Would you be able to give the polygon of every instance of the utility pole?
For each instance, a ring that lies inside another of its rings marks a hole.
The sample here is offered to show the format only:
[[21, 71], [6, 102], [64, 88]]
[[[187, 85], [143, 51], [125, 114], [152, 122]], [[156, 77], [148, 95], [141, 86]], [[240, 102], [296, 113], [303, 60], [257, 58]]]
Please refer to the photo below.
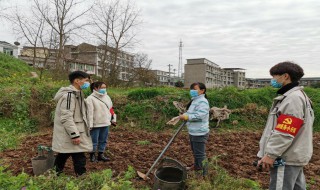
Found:
[[182, 41], [180, 38], [179, 49], [179, 57], [178, 72], [178, 77], [181, 77], [182, 73], [182, 48], [183, 46]]
[[176, 69], [173, 69], [174, 79], [175, 77]]
[[170, 86], [171, 80], [171, 66], [174, 66], [170, 64], [168, 65], [169, 69], [169, 80], [168, 81]]

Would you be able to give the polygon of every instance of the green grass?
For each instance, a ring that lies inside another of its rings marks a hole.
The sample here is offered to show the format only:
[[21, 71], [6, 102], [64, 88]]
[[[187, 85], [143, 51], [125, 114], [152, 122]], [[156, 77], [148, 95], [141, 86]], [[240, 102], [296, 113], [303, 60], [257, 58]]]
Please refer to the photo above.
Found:
[[151, 143], [151, 142], [147, 140], [143, 140], [141, 141], [137, 141], [137, 144], [140, 145], [150, 145]]
[[0, 151], [2, 151], [6, 149], [11, 149], [16, 148], [16, 147], [20, 141], [18, 140], [22, 137], [22, 133], [18, 132], [20, 131], [15, 128], [15, 121], [10, 119], [2, 119], [4, 118], [0, 119]]
[[[83, 176], [77, 178], [75, 177], [60, 175], [62, 176], [58, 176], [52, 171], [45, 175], [41, 175], [36, 177], [30, 176], [23, 172], [16, 176], [12, 175], [10, 171], [6, 171], [6, 167], [0, 166], [0, 190], [15, 190], [20, 189], [24, 187], [29, 190], [38, 190], [53, 189], [76, 190], [90, 190], [94, 189], [109, 190], [132, 190], [136, 189], [133, 185], [131, 181], [136, 175], [136, 171], [130, 166], [128, 166], [128, 170], [121, 176], [113, 176], [111, 169], [104, 170], [99, 172], [89, 173]], [[147, 189], [146, 187], [142, 187], [138, 189]]]
[[29, 72], [33, 70], [32, 68], [22, 61], [11, 56], [1, 53], [0, 54], [0, 66], [1, 74], [0, 78], [10, 77], [15, 74], [17, 75], [18, 74], [25, 73]]
[[218, 158], [219, 160], [218, 156], [211, 158], [211, 160], [208, 164], [208, 174], [204, 181], [199, 181], [197, 177], [198, 174], [192, 174], [190, 180], [187, 180], [188, 188], [192, 189], [193, 190], [203, 190], [207, 189], [214, 190], [260, 190], [261, 188], [258, 182], [253, 181], [248, 179], [240, 178], [235, 178], [229, 175], [226, 170], [221, 167], [217, 164]]

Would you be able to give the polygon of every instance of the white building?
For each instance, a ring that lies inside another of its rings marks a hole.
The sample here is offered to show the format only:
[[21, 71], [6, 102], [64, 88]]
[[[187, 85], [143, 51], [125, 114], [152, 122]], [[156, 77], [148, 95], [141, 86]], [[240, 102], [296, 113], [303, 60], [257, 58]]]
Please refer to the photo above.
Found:
[[170, 82], [169, 77], [169, 72], [158, 70], [150, 70], [156, 75], [157, 79], [158, 80], [160, 85], [169, 85], [169, 80]]
[[18, 58], [18, 47], [15, 45], [10, 44], [10, 43], [4, 41], [0, 41], [0, 52], [13, 56], [17, 58]]

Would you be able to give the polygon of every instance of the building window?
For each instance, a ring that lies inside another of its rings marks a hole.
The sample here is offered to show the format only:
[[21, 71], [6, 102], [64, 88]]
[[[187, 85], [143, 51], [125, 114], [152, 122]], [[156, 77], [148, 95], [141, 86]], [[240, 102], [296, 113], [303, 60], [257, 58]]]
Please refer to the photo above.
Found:
[[77, 64], [77, 69], [79, 70], [83, 70], [83, 65], [81, 64]]
[[90, 65], [87, 65], [86, 68], [88, 71], [93, 71], [94, 69], [94, 67]]
[[75, 69], [75, 64], [74, 63], [70, 63], [70, 69]]
[[4, 53], [8, 55], [13, 55], [13, 49], [5, 48], [3, 49], [3, 53]]

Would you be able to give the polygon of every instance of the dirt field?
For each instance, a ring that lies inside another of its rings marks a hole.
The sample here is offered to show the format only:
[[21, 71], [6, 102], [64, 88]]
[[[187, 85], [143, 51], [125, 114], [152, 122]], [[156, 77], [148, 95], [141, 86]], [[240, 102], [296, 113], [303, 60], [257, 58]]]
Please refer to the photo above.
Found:
[[[111, 129], [108, 144], [108, 150], [112, 153], [110, 162], [102, 162], [94, 163], [88, 162], [87, 167], [88, 172], [111, 168], [116, 176], [127, 170], [127, 165], [131, 165], [137, 170], [146, 173], [174, 133], [169, 131], [155, 133], [138, 130], [128, 129], [120, 127], [116, 129]], [[258, 150], [258, 144], [261, 132], [238, 132], [240, 133], [230, 132], [218, 133], [214, 130], [211, 131], [207, 147], [208, 157], [219, 156], [219, 164], [225, 168], [231, 176], [247, 178], [257, 181], [266, 189], [269, 181], [268, 173], [264, 172], [259, 172], [252, 166], [252, 162], [256, 159], [256, 154]], [[38, 144], [46, 145], [50, 146], [52, 137], [52, 132], [50, 128], [49, 130], [41, 135], [26, 137], [19, 148], [15, 150], [8, 150], [0, 153], [0, 157], [5, 163], [10, 165], [9, 169], [17, 174], [24, 170], [27, 174], [32, 174], [31, 158], [36, 156], [36, 148]], [[184, 130], [175, 140], [165, 155], [178, 160], [184, 164], [188, 164], [192, 163], [192, 154], [189, 146], [188, 135]], [[310, 164], [305, 169], [305, 174], [308, 182], [314, 181], [310, 189], [320, 189], [320, 133], [316, 133], [314, 139], [314, 154]], [[73, 169], [69, 158], [64, 172], [73, 176]], [[146, 182], [137, 179], [132, 182], [138, 185], [152, 185], [152, 181]], [[137, 141], [150, 141], [151, 143], [147, 145], [139, 145]]]

